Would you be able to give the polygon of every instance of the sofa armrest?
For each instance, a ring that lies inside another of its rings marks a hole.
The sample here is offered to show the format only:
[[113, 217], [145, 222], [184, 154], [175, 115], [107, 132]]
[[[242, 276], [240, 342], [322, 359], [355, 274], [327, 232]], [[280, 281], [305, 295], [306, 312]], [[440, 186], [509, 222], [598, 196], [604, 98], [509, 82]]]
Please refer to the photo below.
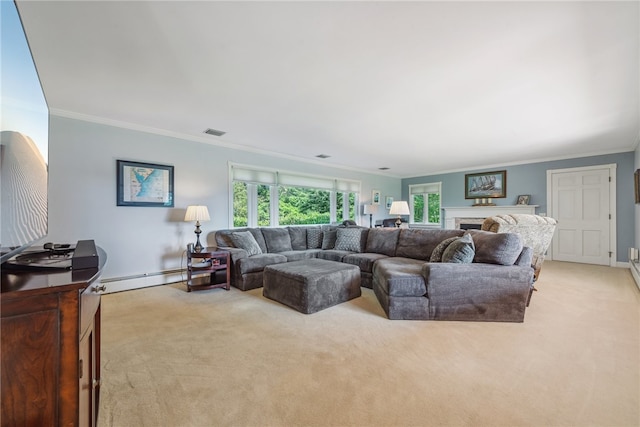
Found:
[[515, 265], [522, 266], [532, 266], [533, 268], [533, 249], [530, 247], [525, 246], [519, 256], [515, 263]]
[[426, 263], [423, 268], [429, 304], [430, 318], [444, 320], [522, 321], [529, 293], [533, 280], [533, 269], [529, 266], [505, 266], [481, 263], [460, 264], [450, 263]]
[[423, 270], [429, 298], [444, 294], [448, 294], [457, 289], [462, 290], [468, 295], [496, 290], [521, 288], [523, 292], [528, 294], [533, 278], [533, 269], [529, 266], [504, 266], [492, 264], [478, 263], [461, 264], [457, 263], [425, 263]]
[[226, 247], [219, 247], [222, 249], [226, 250], [230, 252], [231, 258], [232, 263], [234, 263], [241, 259], [246, 258], [248, 258], [248, 252], [245, 250], [240, 248]]

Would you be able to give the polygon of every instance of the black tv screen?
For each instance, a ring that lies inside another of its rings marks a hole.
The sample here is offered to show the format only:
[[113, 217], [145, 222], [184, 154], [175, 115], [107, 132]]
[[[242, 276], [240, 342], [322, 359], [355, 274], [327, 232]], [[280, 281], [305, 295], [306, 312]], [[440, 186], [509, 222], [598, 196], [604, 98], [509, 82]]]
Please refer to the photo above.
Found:
[[22, 24], [16, 4], [9, 1], [0, 1], [1, 80], [0, 161], [0, 263], [7, 260], [47, 235], [48, 225], [48, 159], [49, 109]]

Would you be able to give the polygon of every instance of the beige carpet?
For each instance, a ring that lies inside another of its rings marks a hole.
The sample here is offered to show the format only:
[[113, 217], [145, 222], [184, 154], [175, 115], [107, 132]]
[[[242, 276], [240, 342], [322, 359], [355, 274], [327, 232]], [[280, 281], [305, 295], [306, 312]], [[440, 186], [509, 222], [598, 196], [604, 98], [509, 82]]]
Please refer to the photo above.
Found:
[[215, 290], [187, 293], [182, 283], [103, 296], [102, 382], [99, 426], [491, 426], [640, 426], [640, 293], [627, 269], [545, 261], [536, 292], [522, 324], [412, 321], [391, 321], [386, 318], [372, 291], [364, 288], [362, 297], [307, 316], [263, 297], [261, 288], [250, 292]]

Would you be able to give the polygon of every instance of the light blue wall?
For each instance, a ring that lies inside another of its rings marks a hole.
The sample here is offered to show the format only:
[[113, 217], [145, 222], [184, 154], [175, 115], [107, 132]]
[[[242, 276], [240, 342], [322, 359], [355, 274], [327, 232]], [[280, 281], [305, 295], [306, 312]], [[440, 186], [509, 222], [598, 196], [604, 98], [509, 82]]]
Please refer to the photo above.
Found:
[[[610, 164], [617, 164], [616, 218], [617, 222], [617, 262], [627, 262], [628, 247], [639, 247], [635, 237], [636, 229], [633, 177], [635, 157], [634, 152], [560, 160], [492, 168], [489, 170], [507, 170], [507, 198], [493, 199], [497, 205], [514, 205], [519, 194], [531, 194], [530, 204], [539, 205], [537, 212], [547, 213], [547, 187], [546, 176], [547, 170]], [[488, 169], [408, 178], [402, 180], [402, 196], [404, 200], [408, 200], [408, 185], [427, 182], [442, 182], [442, 207], [450, 207], [469, 206], [474, 202], [464, 198], [464, 175], [468, 173], [483, 172]]]
[[[443, 206], [463, 206], [471, 204], [464, 197], [464, 172], [400, 180], [379, 175], [326, 167], [311, 163], [295, 162], [288, 159], [214, 146], [207, 144], [56, 116], [51, 116], [49, 167], [49, 241], [73, 243], [81, 239], [93, 239], [109, 253], [103, 278], [112, 278], [158, 272], [183, 266], [182, 254], [186, 243], [194, 240], [193, 225], [182, 221], [185, 207], [190, 204], [207, 204], [213, 219], [203, 225], [203, 236], [210, 238], [211, 231], [229, 226], [228, 162], [249, 164], [305, 173], [359, 180], [362, 184], [361, 203], [369, 203], [372, 189], [381, 190], [383, 201], [386, 196], [406, 199], [409, 184], [427, 181], [443, 181]], [[546, 169], [552, 169], [614, 163], [618, 164], [617, 179], [618, 260], [626, 260], [627, 247], [636, 246], [633, 193], [634, 152], [620, 154], [507, 167], [507, 199], [498, 200], [498, 204], [513, 204], [518, 194], [532, 194], [532, 204], [540, 204], [542, 211], [546, 210]], [[175, 208], [116, 207], [116, 163], [117, 159], [132, 160], [175, 165]], [[383, 207], [373, 220], [387, 218], [388, 213]], [[360, 215], [361, 224], [368, 224], [368, 216]]]
[[[212, 220], [202, 224], [203, 235], [212, 244], [211, 231], [229, 227], [229, 192], [228, 163], [233, 162], [292, 171], [361, 181], [361, 204], [370, 202], [372, 189], [379, 189], [384, 196], [400, 197], [400, 179], [322, 166], [317, 164], [292, 161], [284, 158], [219, 147], [203, 143], [56, 116], [51, 116], [49, 167], [49, 233], [47, 241], [73, 243], [81, 239], [93, 239], [108, 252], [108, 261], [102, 278], [108, 279], [155, 273], [184, 266], [182, 255], [187, 243], [195, 240], [193, 224], [183, 222], [186, 206], [192, 204], [207, 204]], [[175, 208], [116, 207], [116, 159], [174, 165]], [[360, 224], [369, 224], [369, 216], [359, 215]], [[386, 212], [381, 210], [374, 219], [386, 218]]]

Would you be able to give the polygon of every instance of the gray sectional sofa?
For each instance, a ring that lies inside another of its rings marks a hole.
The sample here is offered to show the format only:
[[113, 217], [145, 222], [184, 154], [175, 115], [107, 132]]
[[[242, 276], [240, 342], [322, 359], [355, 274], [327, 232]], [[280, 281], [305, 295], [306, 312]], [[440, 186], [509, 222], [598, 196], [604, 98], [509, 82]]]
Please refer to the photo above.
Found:
[[356, 265], [360, 268], [362, 286], [372, 289], [389, 319], [494, 321], [523, 322], [528, 296], [533, 282], [532, 249], [523, 246], [521, 238], [517, 234], [470, 230], [371, 228], [331, 226], [310, 226], [306, 227], [248, 228], [220, 230], [215, 233], [216, 245], [230, 249], [232, 262], [232, 285], [242, 290], [262, 287], [264, 267], [268, 265], [311, 258], [317, 258]]

